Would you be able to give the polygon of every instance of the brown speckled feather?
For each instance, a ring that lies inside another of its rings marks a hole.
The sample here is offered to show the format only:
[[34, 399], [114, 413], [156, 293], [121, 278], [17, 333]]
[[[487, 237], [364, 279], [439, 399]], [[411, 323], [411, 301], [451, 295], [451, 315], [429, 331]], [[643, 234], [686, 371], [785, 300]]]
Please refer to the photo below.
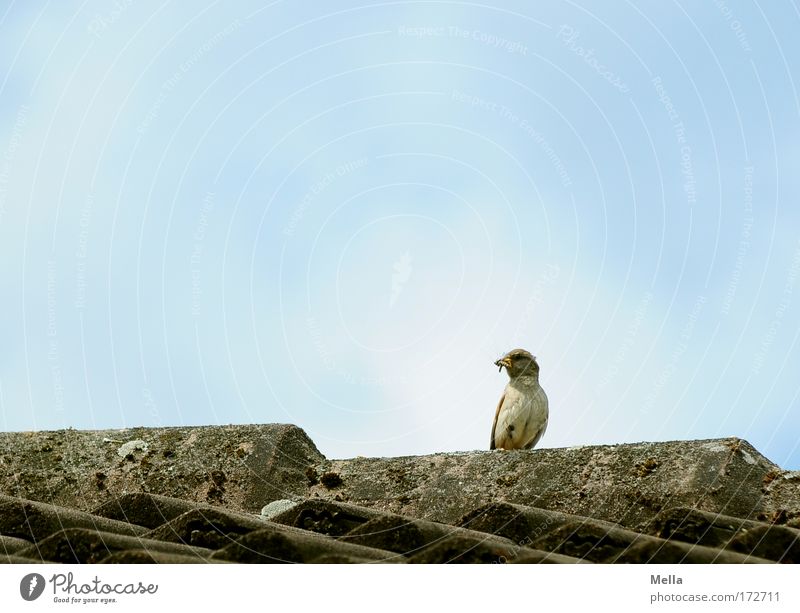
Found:
[[501, 397], [498, 403], [495, 414], [491, 432], [490, 450], [495, 450], [495, 431], [498, 419], [499, 414], [505, 398], [505, 392]]

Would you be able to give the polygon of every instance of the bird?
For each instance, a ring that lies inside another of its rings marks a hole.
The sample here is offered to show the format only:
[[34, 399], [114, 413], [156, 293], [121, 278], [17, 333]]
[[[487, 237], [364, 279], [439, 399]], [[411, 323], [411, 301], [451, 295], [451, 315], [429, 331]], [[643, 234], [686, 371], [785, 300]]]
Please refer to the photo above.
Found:
[[504, 366], [510, 379], [497, 406], [491, 431], [490, 450], [499, 449], [509, 450], [518, 449], [532, 449], [542, 437], [547, 427], [549, 415], [548, 399], [539, 382], [540, 368], [534, 356], [524, 349], [514, 349], [494, 363], [501, 371]]

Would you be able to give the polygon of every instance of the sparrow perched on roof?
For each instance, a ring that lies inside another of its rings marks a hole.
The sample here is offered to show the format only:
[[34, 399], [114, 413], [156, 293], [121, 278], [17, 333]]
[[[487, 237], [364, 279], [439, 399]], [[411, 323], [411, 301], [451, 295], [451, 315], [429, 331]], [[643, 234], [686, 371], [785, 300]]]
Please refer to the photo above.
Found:
[[539, 366], [534, 356], [524, 349], [514, 349], [494, 363], [501, 369], [505, 367], [510, 378], [497, 407], [491, 434], [490, 449], [532, 449], [546, 431], [549, 413], [547, 396], [539, 383]]

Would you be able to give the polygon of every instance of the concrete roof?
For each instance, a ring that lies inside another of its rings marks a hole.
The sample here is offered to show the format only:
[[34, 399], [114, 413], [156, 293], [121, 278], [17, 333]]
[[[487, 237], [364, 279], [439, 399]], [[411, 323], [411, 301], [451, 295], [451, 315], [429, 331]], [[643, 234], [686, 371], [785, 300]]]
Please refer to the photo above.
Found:
[[687, 562], [763, 563], [800, 562], [800, 474], [779, 469], [745, 441], [736, 438], [516, 451], [477, 451], [391, 458], [326, 459], [300, 427], [282, 424], [267, 425], [0, 433], [0, 561], [151, 563], [308, 562], [414, 563], [471, 562], [546, 563]]

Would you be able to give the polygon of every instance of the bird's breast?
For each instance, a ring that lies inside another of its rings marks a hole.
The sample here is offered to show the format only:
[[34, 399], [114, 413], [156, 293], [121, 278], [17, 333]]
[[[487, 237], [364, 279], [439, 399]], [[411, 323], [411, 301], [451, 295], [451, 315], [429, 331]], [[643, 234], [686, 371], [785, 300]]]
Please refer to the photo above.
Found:
[[512, 382], [507, 385], [502, 408], [498, 416], [496, 434], [506, 448], [520, 448], [535, 438], [540, 437], [547, 425], [548, 417], [548, 401], [543, 389], [537, 384], [520, 385]]

